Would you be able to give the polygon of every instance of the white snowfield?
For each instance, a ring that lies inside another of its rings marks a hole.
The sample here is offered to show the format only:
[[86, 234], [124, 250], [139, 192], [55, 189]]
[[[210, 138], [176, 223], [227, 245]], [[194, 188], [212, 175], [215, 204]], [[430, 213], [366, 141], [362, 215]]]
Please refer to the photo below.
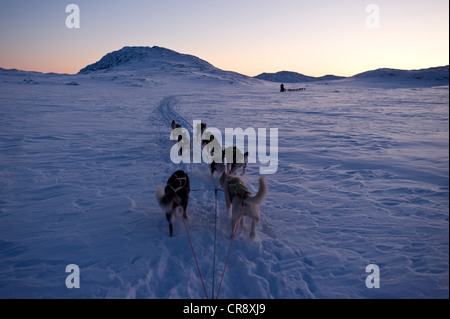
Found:
[[[216, 257], [213, 293], [214, 205], [214, 185], [207, 163], [175, 164], [170, 161], [170, 124], [173, 119], [192, 132], [192, 120], [200, 120], [224, 132], [225, 128], [278, 128], [278, 168], [275, 174], [265, 176], [269, 191], [263, 205], [254, 241], [249, 237], [250, 220], [244, 229], [238, 228], [218, 298], [449, 298], [449, 101], [448, 72], [446, 81], [424, 78], [396, 82], [395, 77], [352, 78], [325, 82], [286, 84], [286, 88], [306, 87], [304, 91], [279, 93], [279, 83], [267, 82], [220, 70], [197, 58], [178, 54], [162, 48], [125, 48], [95, 67], [88, 68], [78, 75], [46, 74], [0, 69], [0, 298], [206, 298], [180, 214], [174, 221], [174, 236], [170, 239], [167, 221], [155, 198], [156, 187], [165, 185], [169, 176], [178, 169], [184, 169], [192, 180], [187, 225], [209, 298], [215, 297], [230, 243], [230, 216], [226, 215], [223, 193], [218, 191]], [[248, 165], [243, 179], [252, 193], [258, 190], [259, 163]], [[66, 266], [71, 264], [79, 266], [80, 288], [66, 287]], [[379, 266], [379, 288], [368, 288], [366, 268], [370, 263]]]

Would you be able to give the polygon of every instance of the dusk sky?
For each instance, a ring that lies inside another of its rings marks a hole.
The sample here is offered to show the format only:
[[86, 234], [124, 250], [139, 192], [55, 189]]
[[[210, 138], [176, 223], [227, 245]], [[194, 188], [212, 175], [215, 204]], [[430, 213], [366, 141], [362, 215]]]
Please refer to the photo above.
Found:
[[[97, 61], [106, 54], [126, 46], [161, 46], [183, 53], [195, 55], [224, 70], [230, 70], [252, 76], [265, 72], [293, 71], [312, 76], [331, 74], [349, 76], [365, 71], [383, 67], [403, 69], [419, 69], [449, 64], [449, 0], [375, 0], [371, 1], [351, 0], [282, 1], [262, 0], [191, 0], [187, 1], [175, 0], [154, 1], [144, 0], [67, 0], [0, 0], [0, 67], [42, 72], [75, 73], [87, 65]], [[80, 12], [80, 28], [66, 28], [66, 6], [72, 3], [78, 5]]]

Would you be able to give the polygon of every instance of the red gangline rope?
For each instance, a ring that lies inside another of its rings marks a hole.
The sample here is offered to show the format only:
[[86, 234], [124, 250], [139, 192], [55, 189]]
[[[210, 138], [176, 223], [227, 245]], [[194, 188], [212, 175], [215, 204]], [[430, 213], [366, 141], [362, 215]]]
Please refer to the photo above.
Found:
[[[206, 297], [206, 299], [209, 299], [208, 296], [205, 286], [200, 270], [198, 263], [193, 247], [191, 240], [186, 223], [183, 216], [182, 217], [182, 218], [184, 225], [189, 241], [192, 251], [196, 264], [198, 271], [202, 284]], [[177, 199], [177, 203], [179, 207], [180, 211], [181, 215], [182, 213], [182, 209], [178, 200]]]
[[217, 294], [216, 299], [218, 299], [222, 283], [227, 265], [228, 261], [231, 251], [235, 236], [236, 229], [238, 224], [241, 217], [242, 211], [244, 204], [241, 205], [241, 206], [239, 215], [233, 230], [233, 234], [229, 249], [225, 263], [222, 275], [221, 280], [219, 285]]

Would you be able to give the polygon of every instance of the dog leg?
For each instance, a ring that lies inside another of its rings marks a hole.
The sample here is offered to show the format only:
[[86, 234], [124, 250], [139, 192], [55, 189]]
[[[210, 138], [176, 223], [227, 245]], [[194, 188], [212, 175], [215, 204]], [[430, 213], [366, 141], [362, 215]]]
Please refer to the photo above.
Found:
[[252, 224], [251, 228], [250, 237], [252, 239], [254, 239], [256, 234], [256, 226], [257, 222], [256, 219], [252, 219]]
[[240, 219], [240, 224], [241, 228], [245, 233], [246, 229], [245, 224], [245, 219], [243, 215]]
[[259, 211], [259, 207], [258, 210], [255, 215], [252, 219], [252, 224], [251, 228], [250, 237], [252, 239], [254, 239], [256, 234], [256, 224], [259, 222], [260, 218]]
[[169, 227], [170, 237], [174, 236], [173, 235], [173, 229], [172, 218], [172, 214], [166, 213], [166, 217], [168, 222], [169, 222]]
[[183, 209], [183, 218], [188, 219], [189, 217], [187, 214], [187, 203], [188, 205], [187, 200], [185, 204], [184, 202]]
[[229, 194], [227, 191], [224, 191], [224, 195], [226, 204], [226, 210], [228, 215], [230, 215], [231, 210], [232, 206], [232, 205]]
[[233, 204], [232, 207], [231, 229], [231, 233], [230, 238], [231, 239], [234, 237], [237, 232], [237, 225], [240, 219], [242, 221], [244, 216], [241, 216], [241, 208], [242, 206], [240, 202], [238, 200], [238, 202]]

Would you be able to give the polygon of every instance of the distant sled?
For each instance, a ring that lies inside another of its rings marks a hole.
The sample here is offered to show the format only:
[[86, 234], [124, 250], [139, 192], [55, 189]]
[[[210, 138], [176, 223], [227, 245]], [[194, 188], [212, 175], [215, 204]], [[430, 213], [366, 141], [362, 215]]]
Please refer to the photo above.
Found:
[[280, 87], [280, 92], [284, 92], [288, 91], [289, 92], [302, 91], [306, 89], [307, 88], [303, 88], [289, 89], [285, 89], [284, 84], [281, 84]]
[[288, 89], [286, 90], [290, 92], [299, 91], [303, 91], [307, 89], [305, 88], [299, 88], [295, 89]]

